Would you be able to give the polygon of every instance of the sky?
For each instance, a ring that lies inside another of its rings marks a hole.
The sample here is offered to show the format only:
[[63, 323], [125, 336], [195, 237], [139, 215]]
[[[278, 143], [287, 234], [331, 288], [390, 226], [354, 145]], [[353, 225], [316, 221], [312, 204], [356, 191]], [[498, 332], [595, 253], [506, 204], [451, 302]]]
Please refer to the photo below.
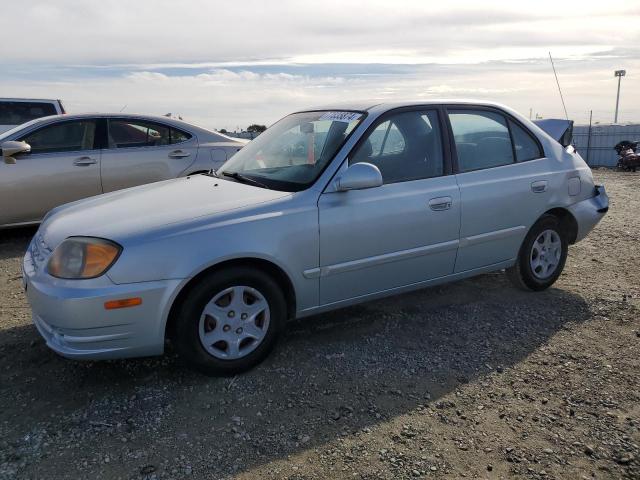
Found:
[[253, 123], [270, 124], [292, 111], [334, 103], [449, 98], [489, 99], [506, 104], [528, 116], [562, 119], [564, 112], [549, 59], [551, 51], [569, 116], [578, 123], [588, 123], [590, 109], [595, 122], [613, 122], [617, 84], [613, 70], [627, 69], [621, 88], [619, 121], [640, 121], [640, 0], [576, 1], [571, 0], [499, 1], [324, 0], [320, 1], [112, 0], [89, 1], [75, 0], [0, 0], [3, 22], [0, 50], [0, 97], [61, 98], [70, 113], [92, 111], [182, 115], [185, 120], [209, 128], [235, 130]]

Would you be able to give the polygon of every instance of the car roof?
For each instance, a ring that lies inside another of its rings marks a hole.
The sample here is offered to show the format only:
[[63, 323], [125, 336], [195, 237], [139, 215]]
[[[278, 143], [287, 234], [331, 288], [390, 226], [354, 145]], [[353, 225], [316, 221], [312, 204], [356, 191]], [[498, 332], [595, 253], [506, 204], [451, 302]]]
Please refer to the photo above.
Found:
[[57, 115], [42, 117], [43, 120], [58, 117], [66, 119], [87, 118], [103, 118], [112, 117], [136, 119], [145, 119], [153, 121], [158, 121], [164, 123], [194, 127], [195, 125], [170, 117], [165, 116], [144, 114], [126, 113], [114, 113], [92, 112], [83, 112], [85, 113], [64, 114], [63, 116]]
[[380, 112], [398, 108], [427, 105], [475, 105], [497, 107], [503, 109], [508, 108], [499, 103], [485, 100], [469, 99], [422, 99], [420, 100], [405, 100], [387, 101], [383, 102], [374, 100], [331, 104], [318, 107], [300, 110], [300, 112], [329, 110], [340, 111]]
[[0, 102], [51, 102], [49, 103], [59, 102], [59, 100], [57, 99], [53, 99], [31, 98], [15, 98], [7, 97], [5, 98], [0, 98]]
[[224, 134], [177, 119], [165, 116], [143, 114], [125, 113], [115, 113], [87, 112], [85, 113], [53, 115], [38, 118], [29, 122], [30, 126], [57, 120], [69, 120], [91, 118], [117, 118], [132, 119], [154, 121], [183, 130], [189, 131], [191, 133], [207, 135], [210, 139], [207, 143], [220, 142], [227, 142], [241, 144], [246, 143], [241, 139], [237, 139]]

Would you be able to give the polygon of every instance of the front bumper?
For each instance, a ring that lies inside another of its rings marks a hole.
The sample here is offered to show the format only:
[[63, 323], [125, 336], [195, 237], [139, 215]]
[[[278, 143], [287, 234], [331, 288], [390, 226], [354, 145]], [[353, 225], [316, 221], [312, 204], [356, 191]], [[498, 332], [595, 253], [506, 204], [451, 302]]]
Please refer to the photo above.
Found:
[[[181, 280], [168, 280], [116, 285], [105, 276], [91, 280], [69, 281], [60, 280], [50, 276], [33, 261], [30, 247], [23, 261], [23, 283], [32, 312], [33, 322], [49, 347], [57, 353], [68, 358], [93, 360], [158, 355], [164, 352], [164, 328], [169, 307]], [[142, 297], [142, 304], [134, 307], [111, 310], [106, 310], [104, 304], [108, 301], [132, 297]]]
[[573, 215], [577, 222], [578, 228], [577, 236], [575, 242], [579, 241], [586, 237], [606, 214], [609, 208], [609, 199], [604, 186], [598, 184], [595, 188], [595, 194], [593, 197], [574, 204], [567, 208]]

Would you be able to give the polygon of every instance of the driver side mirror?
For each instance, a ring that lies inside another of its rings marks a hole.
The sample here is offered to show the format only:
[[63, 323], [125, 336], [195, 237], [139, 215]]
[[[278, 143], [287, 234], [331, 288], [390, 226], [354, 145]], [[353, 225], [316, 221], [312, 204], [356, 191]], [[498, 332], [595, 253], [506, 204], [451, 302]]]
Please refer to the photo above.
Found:
[[2, 151], [2, 155], [6, 164], [15, 164], [16, 162], [14, 155], [21, 153], [29, 153], [31, 150], [31, 146], [25, 142], [15, 141], [6, 141], [1, 144], [0, 147]]
[[342, 191], [357, 190], [378, 187], [383, 184], [383, 179], [380, 170], [374, 165], [370, 163], [355, 163], [347, 168], [345, 172], [336, 179], [335, 186], [337, 191]]

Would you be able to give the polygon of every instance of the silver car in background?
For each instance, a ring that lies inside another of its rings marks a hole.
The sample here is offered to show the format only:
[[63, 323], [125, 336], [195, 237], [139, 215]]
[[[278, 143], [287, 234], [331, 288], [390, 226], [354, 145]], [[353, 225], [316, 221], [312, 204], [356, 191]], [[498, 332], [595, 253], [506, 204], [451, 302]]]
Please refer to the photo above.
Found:
[[0, 162], [0, 227], [15, 226], [37, 223], [54, 207], [83, 198], [130, 187], [211, 170], [220, 166], [246, 144], [246, 140], [232, 138], [172, 118], [123, 114], [83, 114], [51, 116], [33, 120], [0, 135], [0, 146], [4, 160]]
[[594, 185], [591, 170], [571, 146], [563, 146], [527, 119], [504, 106], [483, 102], [435, 102], [353, 105], [297, 112], [282, 119], [224, 164], [214, 176], [198, 175], [107, 194], [57, 208], [44, 221], [24, 257], [24, 284], [36, 326], [52, 350], [72, 359], [104, 359], [162, 354], [167, 338], [191, 365], [210, 374], [231, 374], [250, 368], [267, 356], [286, 321], [377, 298], [503, 269], [518, 287], [541, 291], [554, 283], [564, 267], [569, 245], [582, 240], [607, 213], [608, 199], [603, 187]]

